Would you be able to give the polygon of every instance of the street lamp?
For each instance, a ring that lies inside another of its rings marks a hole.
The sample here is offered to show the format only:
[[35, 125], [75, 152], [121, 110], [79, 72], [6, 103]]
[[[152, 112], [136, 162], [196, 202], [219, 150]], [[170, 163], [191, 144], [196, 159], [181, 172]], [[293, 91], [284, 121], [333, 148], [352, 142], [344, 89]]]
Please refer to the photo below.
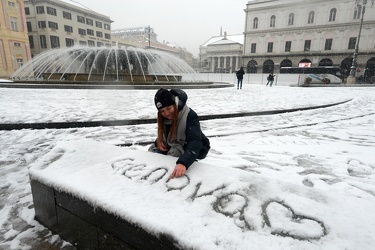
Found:
[[150, 43], [151, 37], [151, 33], [153, 33], [153, 28], [150, 28], [150, 25], [149, 25], [145, 27], [146, 34], [148, 35], [148, 47], [150, 50]]
[[[368, 1], [369, 0], [355, 0], [355, 4], [357, 11], [361, 11], [361, 17], [359, 31], [356, 43], [355, 51], [353, 55], [352, 65], [350, 69], [350, 73], [348, 78], [347, 79], [347, 84], [353, 84], [356, 82], [356, 78], [355, 76], [357, 68], [357, 58], [359, 50], [359, 45], [362, 28], [365, 11], [366, 5]], [[371, 0], [373, 6], [375, 0]], [[362, 6], [361, 4], [362, 2]]]

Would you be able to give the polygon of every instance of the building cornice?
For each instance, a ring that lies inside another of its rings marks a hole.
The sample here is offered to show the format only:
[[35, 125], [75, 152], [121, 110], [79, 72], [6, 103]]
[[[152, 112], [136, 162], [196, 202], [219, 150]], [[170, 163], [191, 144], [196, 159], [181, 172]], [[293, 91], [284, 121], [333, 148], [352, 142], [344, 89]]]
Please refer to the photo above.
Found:
[[[292, 27], [281, 28], [277, 29], [259, 30], [254, 30], [246, 32], [243, 33], [246, 35], [257, 35], [264, 36], [268, 34], [276, 34], [280, 33], [280, 35], [284, 35], [287, 33], [291, 33], [295, 34], [302, 33], [309, 33], [313, 32], [320, 33], [330, 31], [344, 31], [350, 29], [354, 29], [359, 28], [359, 20], [358, 22], [348, 23], [339, 23], [324, 25], [314, 25], [310, 27], [309, 26], [297, 27], [292, 26]], [[375, 20], [371, 20], [373, 21], [364, 21], [363, 24], [363, 29], [375, 27]]]
[[[248, 12], [257, 12], [266, 11], [270, 9], [274, 10], [276, 5], [277, 7], [278, 8], [286, 8], [291, 7], [293, 8], [297, 6], [304, 6], [311, 7], [311, 1], [301, 0], [261, 0], [259, 1], [249, 1], [247, 5], [247, 8], [243, 11]], [[332, 2], [331, 4], [334, 2], [341, 2], [344, 0], [313, 0], [314, 4], [316, 5], [327, 4], [327, 2]]]
[[[304, 58], [317, 56], [321, 57], [324, 53], [324, 57], [343, 56], [348, 57], [352, 57], [354, 52], [354, 50], [348, 50], [346, 51], [305, 51], [287, 52], [279, 53], [257, 54], [259, 53], [251, 54], [247, 54], [242, 57], [247, 58], [261, 58], [265, 57], [270, 58], [286, 58], [299, 57]], [[375, 55], [375, 50], [362, 50], [357, 54], [362, 55]]]

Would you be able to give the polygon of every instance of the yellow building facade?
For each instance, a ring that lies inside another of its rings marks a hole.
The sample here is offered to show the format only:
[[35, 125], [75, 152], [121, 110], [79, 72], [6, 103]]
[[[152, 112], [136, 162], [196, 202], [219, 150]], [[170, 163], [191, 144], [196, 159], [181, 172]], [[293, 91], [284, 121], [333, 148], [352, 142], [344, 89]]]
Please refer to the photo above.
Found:
[[24, 4], [22, 0], [1, 0], [0, 3], [0, 78], [8, 78], [19, 68], [31, 58], [27, 28], [24, 8]]

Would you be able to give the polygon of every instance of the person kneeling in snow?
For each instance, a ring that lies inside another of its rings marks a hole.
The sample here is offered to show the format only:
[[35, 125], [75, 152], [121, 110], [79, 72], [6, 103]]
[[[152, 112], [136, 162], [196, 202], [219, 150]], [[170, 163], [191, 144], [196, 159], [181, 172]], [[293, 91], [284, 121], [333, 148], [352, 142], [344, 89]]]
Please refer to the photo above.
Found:
[[188, 98], [186, 93], [182, 90], [178, 89], [173, 89], [169, 90], [161, 88], [156, 92], [154, 99], [155, 105], [158, 110], [157, 117], [158, 133], [156, 141], [150, 146], [149, 151], [178, 157], [175, 167], [170, 177], [171, 178], [184, 176], [187, 169], [193, 164], [195, 160], [205, 158], [210, 148], [210, 143], [208, 138], [202, 133], [198, 116], [195, 111], [189, 108], [186, 104]]

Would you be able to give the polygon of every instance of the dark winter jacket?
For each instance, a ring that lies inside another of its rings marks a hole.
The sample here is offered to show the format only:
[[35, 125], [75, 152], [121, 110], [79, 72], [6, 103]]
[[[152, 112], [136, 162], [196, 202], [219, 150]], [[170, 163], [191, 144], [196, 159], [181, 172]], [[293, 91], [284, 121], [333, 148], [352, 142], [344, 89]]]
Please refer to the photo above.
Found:
[[[176, 163], [180, 163], [186, 166], [187, 169], [193, 164], [196, 159], [204, 159], [206, 156], [210, 148], [210, 144], [209, 139], [205, 136], [201, 130], [198, 116], [195, 111], [190, 108], [189, 112], [187, 116], [186, 123], [185, 142], [183, 146], [184, 152], [178, 159]], [[179, 98], [179, 103], [178, 108], [180, 112], [186, 104], [188, 98], [186, 94], [183, 90], [177, 89], [170, 89], [171, 93]], [[166, 125], [166, 135], [168, 135], [171, 126]]]
[[243, 79], [243, 75], [245, 74], [244, 70], [242, 68], [236, 72], [237, 79]]
[[269, 74], [269, 76], [267, 78], [268, 81], [274, 81], [274, 75], [273, 74]]

